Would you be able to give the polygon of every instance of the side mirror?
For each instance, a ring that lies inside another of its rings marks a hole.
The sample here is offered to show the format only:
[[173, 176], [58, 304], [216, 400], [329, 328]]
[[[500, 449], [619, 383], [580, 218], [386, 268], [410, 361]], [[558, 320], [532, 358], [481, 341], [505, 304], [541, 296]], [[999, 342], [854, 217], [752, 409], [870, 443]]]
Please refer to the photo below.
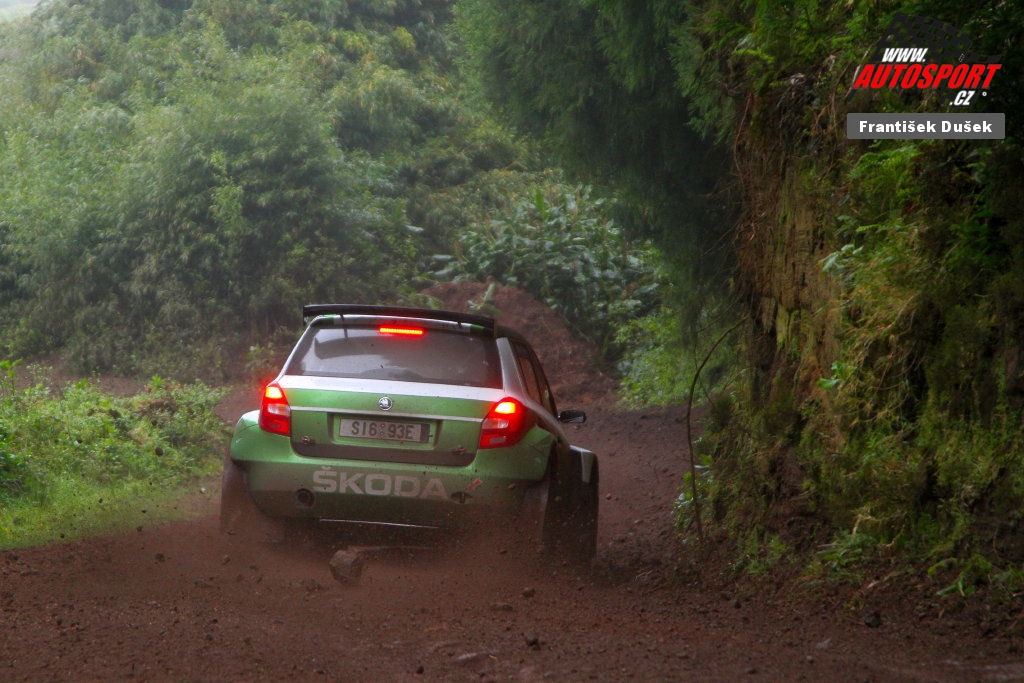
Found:
[[560, 411], [557, 418], [559, 422], [569, 424], [582, 424], [586, 422], [587, 418], [585, 412], [581, 410], [563, 410], [565, 411]]

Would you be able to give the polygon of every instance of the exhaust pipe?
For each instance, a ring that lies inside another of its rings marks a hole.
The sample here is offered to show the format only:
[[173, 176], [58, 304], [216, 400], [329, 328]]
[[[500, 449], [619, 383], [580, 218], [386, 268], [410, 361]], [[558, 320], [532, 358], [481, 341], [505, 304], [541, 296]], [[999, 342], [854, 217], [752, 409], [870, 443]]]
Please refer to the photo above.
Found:
[[300, 509], [307, 510], [312, 509], [315, 503], [315, 495], [309, 489], [303, 488], [299, 488], [293, 495], [293, 501], [296, 507]]

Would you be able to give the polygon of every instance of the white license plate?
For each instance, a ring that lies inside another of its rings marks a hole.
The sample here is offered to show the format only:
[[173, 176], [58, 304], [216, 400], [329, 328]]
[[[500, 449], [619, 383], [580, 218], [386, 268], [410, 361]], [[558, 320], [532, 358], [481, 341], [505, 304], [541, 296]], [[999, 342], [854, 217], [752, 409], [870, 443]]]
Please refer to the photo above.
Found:
[[339, 424], [339, 436], [343, 438], [359, 438], [398, 441], [426, 442], [429, 434], [428, 425], [421, 423], [413, 423], [359, 419], [340, 419]]

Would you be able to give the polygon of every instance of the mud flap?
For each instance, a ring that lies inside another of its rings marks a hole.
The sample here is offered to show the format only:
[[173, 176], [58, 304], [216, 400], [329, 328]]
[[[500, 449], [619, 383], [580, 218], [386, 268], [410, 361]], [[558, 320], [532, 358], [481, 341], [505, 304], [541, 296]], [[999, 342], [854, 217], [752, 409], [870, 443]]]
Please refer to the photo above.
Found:
[[599, 491], [599, 470], [596, 456], [591, 452], [574, 446], [565, 471], [559, 471], [554, 458], [544, 480], [531, 487], [525, 495], [517, 526], [524, 539], [540, 549], [541, 553], [555, 559], [576, 564], [588, 564], [596, 553]]
[[589, 563], [596, 554], [598, 525], [599, 499], [599, 467], [596, 455], [591, 451], [571, 445], [575, 469], [578, 473], [578, 479], [573, 482], [567, 513], [566, 530], [571, 536], [568, 552], [571, 560], [580, 563]]
[[591, 484], [592, 480], [596, 481], [597, 463], [597, 459], [596, 454], [588, 450], [575, 446], [570, 446], [571, 451], [575, 459], [578, 459], [579, 463], [580, 481], [584, 484]]

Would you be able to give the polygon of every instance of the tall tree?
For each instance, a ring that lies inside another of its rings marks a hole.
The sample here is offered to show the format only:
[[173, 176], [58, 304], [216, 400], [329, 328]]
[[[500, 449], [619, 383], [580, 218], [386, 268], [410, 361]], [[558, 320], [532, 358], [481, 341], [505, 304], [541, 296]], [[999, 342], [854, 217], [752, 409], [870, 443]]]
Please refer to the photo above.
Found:
[[692, 126], [687, 99], [680, 91], [673, 59], [675, 36], [685, 20], [680, 3], [665, 1], [626, 3], [597, 0], [572, 0], [555, 4], [534, 0], [460, 0], [456, 3], [457, 19], [472, 65], [490, 99], [524, 128], [543, 138], [556, 159], [572, 170], [631, 193], [636, 213], [628, 224], [654, 238], [682, 272], [690, 272], [689, 285], [723, 280], [729, 257], [724, 243], [731, 206], [719, 183], [727, 169], [724, 149], [704, 139]]

